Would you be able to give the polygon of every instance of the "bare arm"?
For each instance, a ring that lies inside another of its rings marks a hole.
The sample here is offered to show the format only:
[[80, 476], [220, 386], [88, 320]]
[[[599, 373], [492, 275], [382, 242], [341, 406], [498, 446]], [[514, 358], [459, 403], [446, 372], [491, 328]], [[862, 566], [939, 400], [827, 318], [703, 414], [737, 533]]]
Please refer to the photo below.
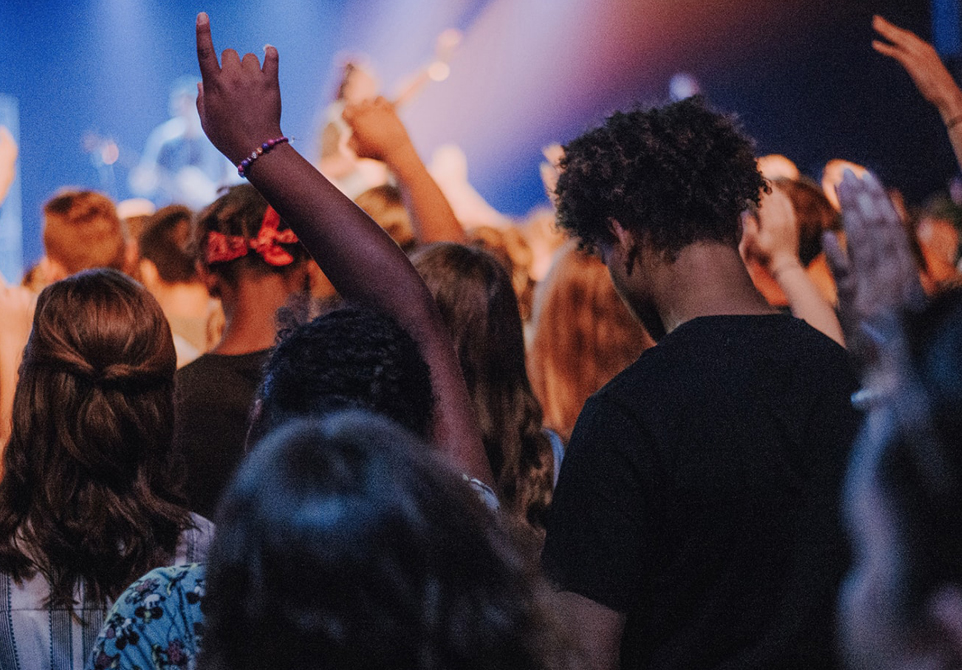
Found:
[[376, 100], [363, 102], [346, 108], [343, 115], [353, 132], [350, 144], [359, 157], [371, 158], [385, 162], [397, 177], [412, 215], [415, 234], [419, 243], [448, 242], [465, 242], [464, 232], [450, 205], [418, 155], [392, 104], [380, 96]]
[[[288, 144], [281, 144], [254, 161], [248, 173], [251, 182], [290, 225], [340, 294], [349, 300], [383, 311], [397, 320], [418, 343], [430, 368], [437, 401], [434, 430], [436, 444], [466, 473], [489, 485], [493, 480], [456, 354], [432, 296], [406, 257], [386, 233]], [[203, 82], [197, 105], [205, 131], [214, 145], [236, 164], [267, 139], [281, 137], [280, 123], [281, 101], [278, 83], [278, 52], [272, 47], [266, 47], [263, 68], [254, 54], [246, 54], [242, 61], [234, 50], [225, 50], [220, 66], [212, 43], [208, 15], [201, 13], [197, 21], [197, 50]]]
[[24, 288], [16, 286], [6, 286], [0, 277], [0, 313], [3, 317], [0, 321], [0, 453], [10, 436], [12, 425], [12, 412], [13, 398], [18, 378], [18, 373], [23, 351], [29, 337], [36, 304], [36, 295]]
[[742, 244], [746, 253], [754, 257], [763, 264], [785, 294], [793, 315], [803, 320], [844, 347], [845, 341], [841, 326], [832, 307], [825, 300], [815, 284], [808, 275], [798, 256], [798, 245], [797, 218], [790, 199], [777, 188], [763, 198], [757, 218], [748, 214], [744, 220]]
[[16, 161], [18, 153], [18, 147], [11, 133], [6, 127], [0, 126], [0, 204], [2, 204], [16, 176]]
[[618, 612], [585, 597], [571, 592], [563, 591], [554, 594], [553, 599], [556, 612], [565, 629], [573, 632], [583, 656], [583, 667], [587, 670], [616, 670], [620, 663], [620, 646], [626, 617]]
[[903, 66], [924, 98], [937, 108], [947, 128], [951, 144], [960, 165], [962, 165], [962, 92], [932, 46], [913, 33], [898, 27], [877, 15], [873, 21], [873, 28], [888, 41], [877, 40], [873, 42], [873, 48], [880, 53], [896, 60]]

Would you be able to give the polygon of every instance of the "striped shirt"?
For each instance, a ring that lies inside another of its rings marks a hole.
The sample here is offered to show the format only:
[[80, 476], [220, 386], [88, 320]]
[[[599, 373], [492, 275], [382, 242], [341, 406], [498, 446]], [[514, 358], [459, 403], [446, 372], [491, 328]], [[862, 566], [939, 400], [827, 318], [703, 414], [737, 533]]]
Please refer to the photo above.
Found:
[[[49, 587], [45, 578], [39, 574], [19, 584], [7, 575], [0, 575], [0, 670], [81, 670], [88, 659], [111, 603], [105, 607], [87, 602], [82, 584], [77, 588], [76, 601], [81, 604], [72, 609], [50, 608], [43, 605], [49, 594]], [[179, 565], [205, 561], [213, 533], [213, 524], [202, 516], [191, 515], [196, 527], [184, 531], [179, 540], [174, 564]]]

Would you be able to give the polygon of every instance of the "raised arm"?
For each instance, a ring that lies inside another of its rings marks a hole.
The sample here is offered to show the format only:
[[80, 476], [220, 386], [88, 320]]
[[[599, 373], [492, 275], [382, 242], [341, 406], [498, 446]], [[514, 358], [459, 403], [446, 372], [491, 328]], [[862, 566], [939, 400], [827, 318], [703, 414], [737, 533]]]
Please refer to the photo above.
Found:
[[0, 126], [0, 204], [2, 204], [16, 176], [16, 162], [18, 154], [18, 147], [10, 131], [5, 126]]
[[822, 236], [828, 262], [837, 283], [841, 321], [850, 349], [863, 369], [875, 361], [880, 350], [897, 333], [898, 319], [902, 312], [921, 308], [925, 302], [925, 295], [919, 280], [918, 268], [911, 251], [907, 235], [900, 218], [882, 185], [869, 173], [861, 180], [847, 170], [838, 189], [847, 241], [847, 252], [842, 250], [835, 236], [828, 232]]
[[873, 48], [880, 53], [898, 61], [909, 74], [922, 96], [936, 107], [945, 123], [954, 152], [960, 165], [962, 165], [962, 92], [932, 46], [910, 31], [898, 27], [879, 16], [873, 18], [873, 28], [888, 41], [877, 40], [873, 41]]
[[384, 162], [396, 176], [412, 216], [415, 235], [419, 243], [450, 242], [465, 242], [464, 231], [447, 200], [421, 160], [392, 104], [382, 97], [348, 106], [342, 116], [354, 132], [349, 143], [359, 157], [376, 159]]
[[[288, 144], [277, 144], [252, 163], [246, 176], [289, 224], [341, 295], [352, 302], [375, 308], [394, 317], [418, 343], [430, 367], [437, 400], [434, 431], [436, 444], [467, 474], [491, 486], [493, 479], [455, 352], [432, 297], [408, 259], [386, 233]], [[268, 140], [280, 137], [281, 98], [278, 83], [278, 52], [273, 46], [266, 46], [263, 68], [253, 53], [240, 58], [235, 50], [224, 50], [220, 65], [212, 42], [208, 16], [202, 12], [197, 19], [197, 53], [203, 79], [197, 103], [205, 132], [215, 146], [236, 164]]]
[[798, 253], [799, 244], [796, 215], [790, 198], [778, 188], [773, 188], [772, 193], [764, 196], [757, 216], [749, 215], [744, 216], [742, 245], [746, 253], [755, 258], [768, 270], [786, 296], [793, 315], [804, 321], [845, 347], [845, 341], [841, 326], [832, 307], [827, 303], [801, 263]]

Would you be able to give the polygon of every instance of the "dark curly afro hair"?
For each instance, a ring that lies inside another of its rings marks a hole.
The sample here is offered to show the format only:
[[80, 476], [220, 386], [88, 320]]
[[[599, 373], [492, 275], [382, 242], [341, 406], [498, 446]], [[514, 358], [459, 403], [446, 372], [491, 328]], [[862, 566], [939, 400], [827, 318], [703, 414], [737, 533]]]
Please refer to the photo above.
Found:
[[259, 397], [262, 406], [249, 435], [249, 444], [276, 426], [293, 417], [319, 417], [338, 410], [359, 409], [387, 416], [424, 439], [429, 439], [434, 406], [434, 399], [429, 369], [417, 345], [407, 332], [386, 315], [356, 306], [345, 306], [320, 316], [308, 323], [281, 332], [279, 341], [266, 366]]
[[713, 241], [735, 245], [739, 238], [739, 215], [752, 203], [758, 204], [761, 190], [769, 188], [757, 168], [753, 141], [742, 132], [734, 118], [712, 111], [700, 96], [657, 108], [615, 113], [600, 127], [587, 132], [564, 147], [565, 154], [556, 191], [558, 198], [558, 223], [590, 249], [616, 241], [610, 225], [614, 221], [672, 259], [679, 250], [697, 241]]

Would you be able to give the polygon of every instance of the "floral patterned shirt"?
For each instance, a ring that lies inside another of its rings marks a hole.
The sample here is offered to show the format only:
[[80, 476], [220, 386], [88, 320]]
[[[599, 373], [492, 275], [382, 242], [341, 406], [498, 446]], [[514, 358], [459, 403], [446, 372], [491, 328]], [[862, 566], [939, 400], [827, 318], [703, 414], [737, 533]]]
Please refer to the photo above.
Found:
[[105, 624], [95, 642], [86, 670], [194, 670], [204, 629], [201, 601], [205, 591], [205, 568], [203, 564], [194, 563], [190, 565], [155, 569], [136, 581], [119, 597], [107, 616]]

